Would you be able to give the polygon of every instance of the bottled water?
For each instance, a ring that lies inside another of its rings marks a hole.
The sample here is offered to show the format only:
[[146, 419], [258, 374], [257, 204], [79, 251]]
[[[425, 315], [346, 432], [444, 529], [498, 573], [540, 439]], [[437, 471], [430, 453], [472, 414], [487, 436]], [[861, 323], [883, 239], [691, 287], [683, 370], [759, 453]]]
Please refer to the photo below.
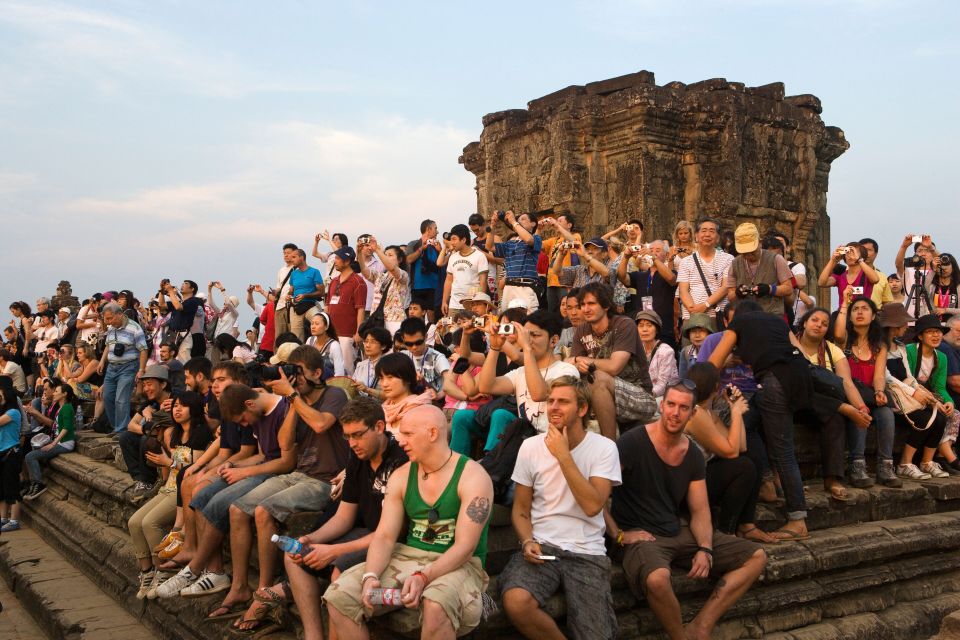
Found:
[[309, 545], [305, 545], [298, 540], [290, 537], [273, 534], [271, 537], [271, 542], [275, 544], [281, 551], [294, 555], [303, 555], [309, 552], [311, 547]]

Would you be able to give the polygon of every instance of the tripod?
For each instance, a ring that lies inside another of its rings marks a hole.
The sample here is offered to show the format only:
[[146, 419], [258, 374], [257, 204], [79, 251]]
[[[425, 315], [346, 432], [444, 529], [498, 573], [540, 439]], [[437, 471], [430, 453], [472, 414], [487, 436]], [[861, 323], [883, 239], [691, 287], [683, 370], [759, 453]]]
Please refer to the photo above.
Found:
[[930, 300], [929, 293], [924, 286], [924, 273], [920, 268], [914, 267], [914, 281], [906, 297], [905, 309], [912, 310], [913, 319], [918, 319], [923, 315], [921, 306], [926, 305], [927, 313], [934, 313], [933, 307]]

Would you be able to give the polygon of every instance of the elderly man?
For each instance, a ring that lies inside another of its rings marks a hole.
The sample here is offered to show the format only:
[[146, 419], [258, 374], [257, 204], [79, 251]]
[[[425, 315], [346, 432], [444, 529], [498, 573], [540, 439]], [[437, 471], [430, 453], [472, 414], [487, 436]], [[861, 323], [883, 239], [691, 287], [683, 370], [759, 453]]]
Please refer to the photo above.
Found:
[[754, 298], [765, 312], [783, 316], [785, 312], [784, 299], [793, 295], [792, 273], [786, 260], [778, 253], [761, 248], [758, 228], [752, 223], [743, 223], [735, 230], [735, 246], [739, 255], [733, 261], [727, 275], [728, 296], [731, 301], [740, 298]]
[[677, 276], [679, 295], [682, 306], [682, 319], [686, 320], [693, 313], [706, 313], [712, 317], [725, 308], [727, 303], [727, 288], [725, 282], [725, 277], [733, 260], [732, 256], [717, 249], [717, 244], [719, 237], [719, 222], [710, 218], [705, 218], [699, 222], [696, 228], [697, 249], [694, 253], [684, 258], [680, 264]]
[[[492, 506], [493, 490], [490, 478], [479, 464], [462, 455], [455, 455], [448, 445], [447, 423], [442, 411], [430, 405], [423, 405], [410, 410], [399, 423], [398, 441], [411, 461], [396, 470], [389, 479], [380, 520], [368, 549], [366, 562], [348, 569], [324, 594], [331, 622], [340, 638], [347, 640], [370, 637], [365, 619], [395, 611], [396, 607], [386, 607], [374, 603], [372, 596], [375, 589], [400, 588], [403, 608], [392, 614], [420, 627], [423, 640], [452, 640], [467, 633], [479, 625], [483, 609], [482, 599], [488, 580], [484, 568], [488, 522]], [[404, 542], [397, 543], [405, 521], [409, 522]]]
[[105, 347], [97, 372], [105, 378], [101, 389], [105, 415], [114, 433], [119, 433], [125, 430], [130, 419], [130, 401], [135, 380], [145, 373], [148, 355], [148, 347], [145, 335], [140, 325], [128, 318], [118, 304], [111, 302], [104, 306], [102, 313], [106, 329], [106, 338]]

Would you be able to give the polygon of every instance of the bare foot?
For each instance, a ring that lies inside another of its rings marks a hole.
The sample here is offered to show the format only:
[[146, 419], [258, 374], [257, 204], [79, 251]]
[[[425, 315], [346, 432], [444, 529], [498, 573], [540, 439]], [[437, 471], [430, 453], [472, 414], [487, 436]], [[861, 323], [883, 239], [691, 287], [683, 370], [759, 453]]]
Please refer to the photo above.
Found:
[[709, 640], [710, 636], [709, 630], [703, 629], [697, 624], [696, 619], [684, 626], [684, 634], [687, 640]]
[[759, 493], [758, 498], [761, 502], [768, 503], [773, 503], [779, 501], [776, 490], [776, 488], [772, 480], [767, 480], [762, 483]]

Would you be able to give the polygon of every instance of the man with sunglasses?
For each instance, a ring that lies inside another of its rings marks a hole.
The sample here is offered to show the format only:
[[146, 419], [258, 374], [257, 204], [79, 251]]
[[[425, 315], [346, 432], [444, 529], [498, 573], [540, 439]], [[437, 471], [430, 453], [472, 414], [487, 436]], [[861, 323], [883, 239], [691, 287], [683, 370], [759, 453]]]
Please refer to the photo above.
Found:
[[[703, 454], [683, 433], [694, 412], [696, 384], [685, 378], [668, 382], [661, 404], [659, 421], [627, 431], [617, 442], [623, 477], [623, 484], [614, 488], [611, 509], [605, 515], [608, 534], [623, 552], [623, 567], [630, 589], [638, 598], [644, 597], [671, 639], [709, 639], [716, 622], [749, 588], [762, 572], [766, 563], [766, 556], [760, 544], [713, 530], [705, 478], [706, 470]], [[690, 567], [688, 577], [696, 579], [719, 576], [713, 593], [696, 617], [684, 627], [679, 603], [671, 585], [671, 566], [674, 562]], [[684, 523], [682, 505], [685, 501], [689, 511], [689, 524]]]
[[[487, 549], [486, 538], [493, 497], [492, 481], [479, 464], [452, 451], [448, 444], [447, 422], [442, 411], [432, 405], [420, 405], [408, 411], [400, 421], [397, 440], [411, 461], [400, 468], [389, 478], [380, 521], [368, 550], [366, 563], [348, 569], [324, 594], [332, 626], [336, 628], [339, 639], [348, 640], [370, 637], [364, 619], [389, 613], [397, 618], [397, 624], [406, 628], [421, 627], [421, 638], [432, 640], [450, 640], [468, 633], [480, 624], [488, 578], [483, 568]], [[383, 588], [401, 588], [402, 608], [373, 605], [370, 591]], [[396, 542], [404, 532], [404, 522], [408, 522], [403, 543]]]
[[407, 455], [390, 433], [385, 430], [385, 417], [381, 404], [370, 397], [358, 397], [348, 403], [340, 415], [343, 436], [352, 451], [346, 469], [342, 498], [334, 515], [315, 531], [298, 539], [312, 548], [304, 555], [284, 555], [284, 564], [294, 599], [297, 604], [306, 640], [323, 637], [321, 617], [321, 590], [317, 577], [327, 575], [335, 582], [340, 574], [355, 565], [365, 561], [367, 551], [380, 520], [383, 499], [390, 475], [408, 461]]
[[618, 629], [610, 585], [610, 561], [606, 554], [602, 511], [613, 486], [622, 482], [617, 446], [610, 439], [585, 431], [584, 420], [590, 410], [588, 388], [575, 376], [562, 376], [551, 381], [547, 407], [549, 424], [547, 433], [528, 438], [520, 447], [512, 477], [516, 486], [511, 520], [522, 546], [498, 578], [504, 607], [510, 620], [526, 638], [564, 638], [553, 617], [542, 609], [550, 597], [562, 586], [567, 604], [566, 625], [574, 639], [613, 639]]
[[413, 360], [418, 376], [422, 378], [425, 385], [434, 391], [437, 395], [437, 399], [442, 399], [444, 395], [443, 389], [445, 380], [453, 377], [449, 360], [440, 352], [426, 344], [426, 335], [427, 331], [425, 323], [420, 318], [408, 318], [401, 323], [400, 331], [405, 349], [403, 353]]

